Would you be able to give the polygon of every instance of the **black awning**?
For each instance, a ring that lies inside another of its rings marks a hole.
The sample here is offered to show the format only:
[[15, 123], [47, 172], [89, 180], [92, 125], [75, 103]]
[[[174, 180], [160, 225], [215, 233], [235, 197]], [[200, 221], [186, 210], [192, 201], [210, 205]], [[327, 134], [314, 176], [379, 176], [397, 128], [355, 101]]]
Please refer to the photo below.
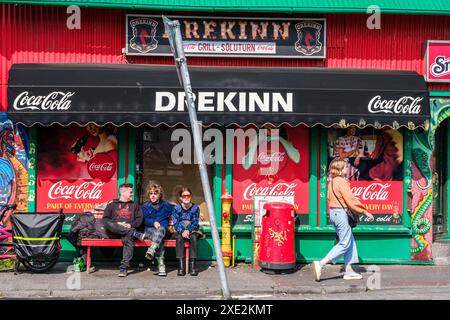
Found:
[[[409, 128], [422, 127], [430, 115], [428, 93], [423, 77], [414, 72], [404, 71], [300, 68], [294, 69], [276, 68], [204, 67], [189, 66], [191, 82], [195, 94], [199, 120], [205, 125], [238, 125], [271, 123], [277, 125], [285, 123], [295, 126], [301, 124], [309, 125], [322, 124], [326, 126], [355, 124], [361, 127], [366, 125], [398, 127], [405, 126]], [[44, 125], [94, 122], [98, 124], [111, 123], [118, 125], [129, 123], [135, 126], [143, 124], [157, 125], [162, 123], [172, 126], [180, 123], [189, 125], [189, 118], [184, 102], [184, 92], [179, 83], [176, 68], [172, 66], [138, 65], [68, 64], [14, 64], [10, 70], [8, 89], [8, 113], [11, 121], [29, 126], [39, 123]]]

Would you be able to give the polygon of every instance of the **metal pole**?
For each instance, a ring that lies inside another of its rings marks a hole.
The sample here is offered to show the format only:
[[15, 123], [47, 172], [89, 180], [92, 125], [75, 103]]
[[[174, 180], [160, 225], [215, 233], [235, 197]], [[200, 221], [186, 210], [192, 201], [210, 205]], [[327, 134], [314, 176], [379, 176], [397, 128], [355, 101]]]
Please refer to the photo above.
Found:
[[181, 34], [180, 25], [177, 20], [172, 21], [163, 16], [163, 20], [169, 31], [169, 39], [174, 55], [180, 81], [183, 86], [185, 91], [191, 127], [192, 127], [194, 142], [194, 147], [199, 167], [204, 195], [206, 200], [207, 208], [211, 226], [213, 242], [217, 261], [224, 299], [231, 299], [231, 297], [221, 249], [220, 242], [215, 215], [212, 195], [208, 175], [206, 168], [203, 152], [202, 141], [198, 124], [196, 112], [194, 104], [191, 84], [187, 66], [187, 62], [184, 53], [182, 38]]

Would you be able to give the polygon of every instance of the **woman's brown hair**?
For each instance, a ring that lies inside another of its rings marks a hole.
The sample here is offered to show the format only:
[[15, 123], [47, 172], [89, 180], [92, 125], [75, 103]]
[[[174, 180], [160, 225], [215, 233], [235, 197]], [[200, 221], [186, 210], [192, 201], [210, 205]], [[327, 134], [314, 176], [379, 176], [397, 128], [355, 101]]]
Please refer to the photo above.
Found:
[[146, 189], [147, 197], [149, 193], [149, 192], [153, 190], [159, 192], [161, 201], [163, 198], [163, 194], [164, 192], [162, 186], [157, 183], [153, 181], [150, 181], [147, 186]]
[[183, 186], [183, 188], [182, 186], [179, 192], [179, 197], [181, 197], [183, 193], [183, 192], [188, 191], [192, 197], [192, 191], [187, 187]]
[[346, 165], [346, 163], [344, 160], [338, 159], [333, 159], [335, 160], [331, 161], [329, 168], [331, 177], [334, 178], [342, 175], [342, 172]]

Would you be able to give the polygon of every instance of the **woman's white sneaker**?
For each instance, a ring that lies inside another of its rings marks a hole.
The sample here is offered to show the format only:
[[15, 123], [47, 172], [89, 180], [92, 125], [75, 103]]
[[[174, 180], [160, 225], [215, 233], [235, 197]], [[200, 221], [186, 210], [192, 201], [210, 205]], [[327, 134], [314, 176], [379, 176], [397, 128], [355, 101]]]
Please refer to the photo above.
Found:
[[320, 281], [321, 274], [322, 270], [322, 268], [319, 261], [313, 261], [313, 269], [316, 281]]
[[350, 272], [352, 273], [345, 273], [343, 279], [346, 280], [359, 280], [363, 278], [361, 274], [354, 272]]

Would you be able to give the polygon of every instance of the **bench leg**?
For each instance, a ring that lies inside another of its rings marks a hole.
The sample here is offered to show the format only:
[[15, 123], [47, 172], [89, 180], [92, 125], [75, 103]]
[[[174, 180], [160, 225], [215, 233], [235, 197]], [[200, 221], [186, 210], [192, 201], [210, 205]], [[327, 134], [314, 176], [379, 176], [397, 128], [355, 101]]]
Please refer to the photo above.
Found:
[[87, 248], [87, 267], [86, 271], [88, 275], [89, 274], [91, 262], [91, 248], [89, 245]]
[[185, 250], [185, 263], [186, 273], [188, 273], [189, 269], [189, 247], [186, 247]]

